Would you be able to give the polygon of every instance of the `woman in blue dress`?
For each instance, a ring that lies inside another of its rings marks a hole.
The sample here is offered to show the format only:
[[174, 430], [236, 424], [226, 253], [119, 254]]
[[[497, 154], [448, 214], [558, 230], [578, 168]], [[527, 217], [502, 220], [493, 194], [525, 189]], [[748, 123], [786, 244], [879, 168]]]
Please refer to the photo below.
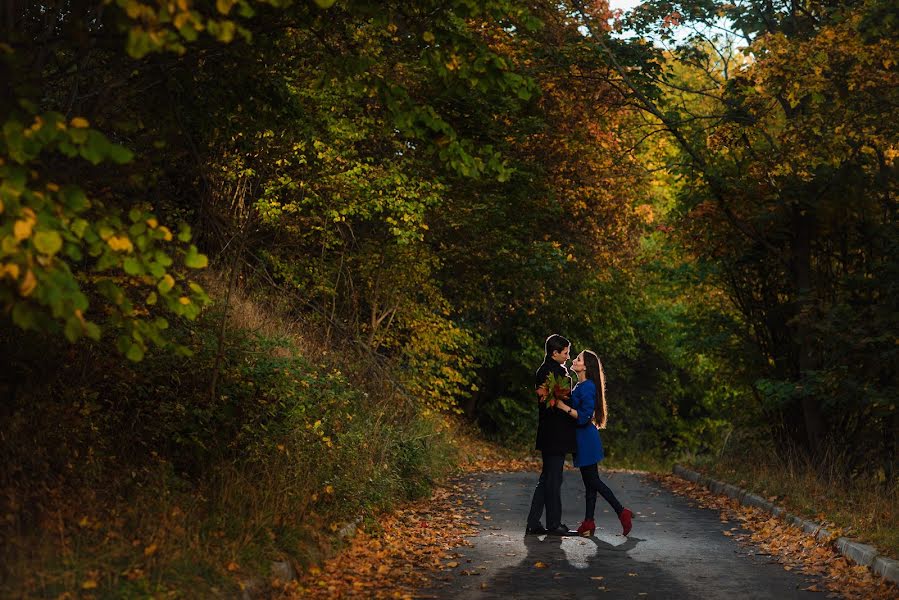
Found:
[[594, 517], [597, 494], [601, 495], [614, 509], [622, 525], [624, 536], [630, 532], [632, 524], [632, 511], [623, 507], [607, 485], [600, 480], [597, 463], [605, 457], [598, 429], [605, 429], [607, 418], [607, 406], [605, 396], [605, 378], [601, 363], [597, 355], [589, 350], [584, 350], [572, 362], [571, 369], [577, 376], [578, 382], [571, 392], [570, 405], [558, 400], [555, 406], [577, 421], [576, 437], [577, 441], [577, 451], [574, 457], [574, 466], [579, 467], [586, 490], [586, 512], [585, 519], [577, 529], [578, 534], [584, 536], [593, 535], [596, 529]]

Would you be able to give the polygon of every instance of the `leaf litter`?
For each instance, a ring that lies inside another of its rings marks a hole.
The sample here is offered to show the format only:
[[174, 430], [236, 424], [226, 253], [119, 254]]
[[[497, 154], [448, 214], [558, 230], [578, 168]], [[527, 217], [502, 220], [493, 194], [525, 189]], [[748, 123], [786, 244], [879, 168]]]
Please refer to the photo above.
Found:
[[[851, 563], [848, 559], [840, 555], [833, 545], [835, 538], [821, 540], [797, 527], [756, 507], [743, 506], [736, 500], [725, 495], [712, 492], [703, 486], [669, 474], [651, 476], [674, 493], [694, 500], [701, 507], [719, 511], [720, 522], [738, 521], [742, 526], [721, 532], [737, 541], [742, 545], [755, 547], [757, 555], [769, 556], [786, 570], [821, 578], [817, 582], [802, 589], [815, 592], [828, 592], [827, 598], [845, 598], [849, 600], [899, 600], [899, 586], [875, 574], [867, 567]], [[741, 529], [748, 530], [749, 534], [737, 532]]]

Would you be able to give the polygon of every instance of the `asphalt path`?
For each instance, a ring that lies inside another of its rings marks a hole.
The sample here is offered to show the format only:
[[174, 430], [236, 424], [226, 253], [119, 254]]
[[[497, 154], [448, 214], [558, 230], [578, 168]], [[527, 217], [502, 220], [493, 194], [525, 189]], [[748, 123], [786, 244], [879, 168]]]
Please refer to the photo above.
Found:
[[[615, 514], [600, 496], [597, 500], [596, 533], [591, 538], [524, 535], [525, 519], [537, 477], [536, 473], [502, 473], [484, 474], [470, 478], [479, 497], [468, 500], [480, 516], [479, 534], [469, 539], [474, 546], [454, 549], [459, 565], [443, 571], [433, 587], [421, 591], [417, 597], [445, 599], [588, 598], [669, 599], [762, 599], [823, 598], [823, 594], [805, 591], [816, 579], [787, 571], [772, 558], [751, 547], [741, 545], [722, 532], [740, 533], [738, 522], [721, 523], [719, 512], [690, 506], [689, 500], [671, 493], [641, 474], [601, 472], [601, 477], [635, 516], [632, 533], [625, 539]], [[584, 494], [579, 472], [566, 470], [562, 490], [563, 522], [575, 529], [583, 517]]]

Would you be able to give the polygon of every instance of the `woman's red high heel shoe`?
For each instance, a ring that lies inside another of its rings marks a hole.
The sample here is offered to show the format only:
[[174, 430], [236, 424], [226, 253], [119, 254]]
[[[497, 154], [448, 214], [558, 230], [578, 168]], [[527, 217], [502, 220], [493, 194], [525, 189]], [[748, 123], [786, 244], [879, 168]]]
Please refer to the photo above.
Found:
[[619, 519], [622, 525], [623, 529], [623, 535], [626, 537], [632, 528], [632, 519], [633, 513], [629, 509], [624, 508], [619, 516]]
[[585, 519], [580, 525], [576, 531], [579, 536], [586, 537], [592, 536], [595, 532], [596, 528], [594, 519]]

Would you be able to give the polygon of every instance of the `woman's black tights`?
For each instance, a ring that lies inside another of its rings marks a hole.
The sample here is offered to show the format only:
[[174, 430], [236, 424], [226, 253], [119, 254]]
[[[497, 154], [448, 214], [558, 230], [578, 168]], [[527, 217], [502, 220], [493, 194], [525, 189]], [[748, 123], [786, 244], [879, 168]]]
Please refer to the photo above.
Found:
[[611, 506], [617, 515], [621, 514], [623, 507], [608, 486], [600, 479], [598, 471], [598, 464], [579, 467], [585, 487], [586, 493], [586, 514], [585, 519], [590, 520], [594, 518], [597, 493], [603, 497]]

